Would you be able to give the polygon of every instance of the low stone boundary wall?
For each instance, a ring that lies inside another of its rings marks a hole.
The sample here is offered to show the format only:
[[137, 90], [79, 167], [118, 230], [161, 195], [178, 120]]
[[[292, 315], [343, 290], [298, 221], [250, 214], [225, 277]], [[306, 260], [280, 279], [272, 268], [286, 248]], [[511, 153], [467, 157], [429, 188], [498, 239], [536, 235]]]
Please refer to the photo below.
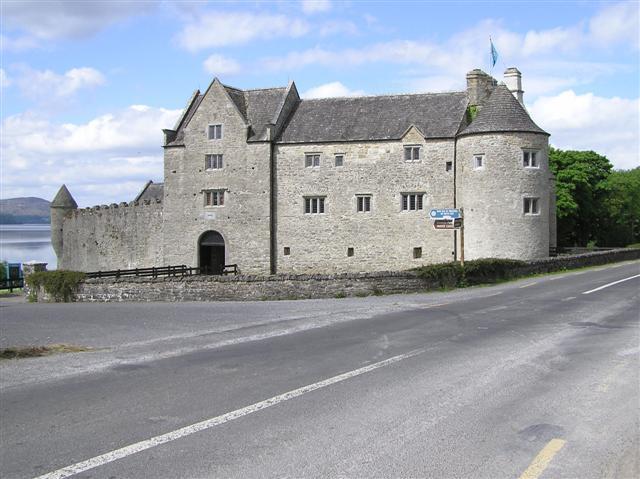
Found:
[[[419, 277], [413, 271], [372, 273], [319, 275], [231, 276], [201, 276], [156, 278], [88, 279], [79, 288], [75, 300], [84, 302], [163, 301], [234, 301], [327, 298], [423, 292], [440, 288], [439, 284]], [[619, 249], [614, 250], [551, 258], [530, 261], [514, 270], [514, 277], [522, 277], [533, 274], [544, 273], [629, 260], [640, 259], [640, 249]], [[43, 292], [37, 296], [46, 302], [47, 296]]]

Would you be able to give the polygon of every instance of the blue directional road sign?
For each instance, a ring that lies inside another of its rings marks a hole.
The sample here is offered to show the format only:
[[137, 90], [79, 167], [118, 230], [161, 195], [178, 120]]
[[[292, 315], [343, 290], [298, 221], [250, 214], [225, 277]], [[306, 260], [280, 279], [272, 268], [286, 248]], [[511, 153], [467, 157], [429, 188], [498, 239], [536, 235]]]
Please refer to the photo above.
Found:
[[453, 220], [461, 218], [461, 213], [459, 209], [449, 208], [443, 208], [439, 209], [430, 209], [430, 218], [433, 220]]

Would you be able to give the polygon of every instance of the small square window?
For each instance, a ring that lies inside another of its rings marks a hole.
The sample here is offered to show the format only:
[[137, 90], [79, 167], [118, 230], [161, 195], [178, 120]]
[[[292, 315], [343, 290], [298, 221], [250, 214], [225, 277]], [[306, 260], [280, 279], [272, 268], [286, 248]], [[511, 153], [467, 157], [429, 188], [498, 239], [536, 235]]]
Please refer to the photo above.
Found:
[[306, 154], [305, 157], [305, 167], [319, 167], [320, 165], [320, 154]]
[[354, 249], [353, 247], [349, 247], [347, 250], [347, 256], [350, 257], [354, 256]]
[[284, 247], [283, 255], [284, 254], [286, 256], [290, 255], [290, 247]]
[[205, 206], [224, 206], [224, 190], [205, 190], [204, 193]]
[[371, 199], [372, 199], [371, 195], [359, 195], [356, 197], [357, 203], [357, 212], [370, 212], [371, 210]]
[[220, 124], [217, 124], [213, 125], [208, 125], [208, 139], [212, 140], [217, 139], [222, 139], [222, 125]]
[[205, 156], [205, 170], [222, 169], [223, 167], [223, 154], [209, 154]]
[[325, 197], [305, 197], [305, 205], [304, 214], [325, 214]]
[[523, 213], [526, 215], [539, 215], [539, 198], [533, 197], [525, 197], [523, 200]]
[[411, 162], [420, 161], [420, 146], [405, 146], [404, 149], [404, 160], [408, 162]]
[[343, 166], [344, 162], [344, 155], [340, 154], [336, 154], [334, 158], [335, 160], [335, 165], [336, 167], [340, 167]]
[[538, 153], [537, 151], [523, 151], [523, 167], [528, 168], [535, 168], [533, 169], [539, 168]]
[[451, 161], [447, 161], [445, 165], [445, 171], [448, 172], [452, 171], [453, 169], [453, 162]]
[[413, 257], [414, 259], [418, 259], [422, 257], [422, 248], [420, 247], [414, 247], [413, 250]]
[[473, 166], [474, 164], [474, 169], [483, 169], [485, 164], [484, 158], [484, 154], [476, 154], [478, 155], [474, 155]]

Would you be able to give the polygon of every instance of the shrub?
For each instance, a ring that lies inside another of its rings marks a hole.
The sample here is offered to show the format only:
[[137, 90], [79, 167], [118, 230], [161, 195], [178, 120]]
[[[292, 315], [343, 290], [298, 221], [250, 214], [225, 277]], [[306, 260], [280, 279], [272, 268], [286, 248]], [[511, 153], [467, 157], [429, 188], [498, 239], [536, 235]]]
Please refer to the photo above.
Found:
[[31, 299], [37, 300], [37, 292], [41, 286], [48, 295], [56, 302], [68, 302], [73, 300], [73, 295], [77, 290], [79, 285], [85, 278], [85, 273], [73, 271], [58, 270], [52, 271], [37, 272], [27, 276], [26, 281], [31, 290]]
[[517, 260], [488, 258], [489, 259], [482, 259], [465, 262], [464, 271], [464, 280], [469, 285], [473, 284], [492, 283], [506, 280], [514, 278], [516, 275], [515, 271], [517, 267], [521, 266], [525, 263]]
[[463, 270], [459, 263], [455, 262], [445, 263], [429, 265], [424, 266], [417, 269], [417, 273], [419, 277], [424, 279], [436, 286], [447, 288], [459, 286], [463, 278]]
[[460, 264], [456, 262], [436, 264], [424, 266], [416, 270], [419, 277], [427, 280], [435, 286], [441, 288], [463, 287], [475, 284], [492, 283], [514, 278], [516, 276], [515, 269], [525, 263], [521, 261], [505, 259], [494, 259], [490, 258], [470, 261], [465, 262], [464, 269]]

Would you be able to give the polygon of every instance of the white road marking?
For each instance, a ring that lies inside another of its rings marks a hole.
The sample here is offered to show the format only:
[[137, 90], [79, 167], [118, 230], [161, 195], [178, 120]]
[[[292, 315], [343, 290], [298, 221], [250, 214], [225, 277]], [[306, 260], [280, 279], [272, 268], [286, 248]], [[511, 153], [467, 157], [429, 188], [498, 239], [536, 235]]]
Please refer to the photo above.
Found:
[[563, 302], [567, 301], [572, 300], [577, 298], [573, 296], [571, 296], [566, 298], [565, 298], [560, 301], [564, 301]]
[[62, 479], [106, 464], [154, 447], [203, 431], [270, 407], [305, 394], [340, 382], [424, 353], [426, 349], [418, 349], [397, 356], [314, 383], [270, 398], [240, 409], [215, 417], [157, 436], [135, 443], [37, 477], [36, 479]]
[[535, 282], [530, 283], [520, 286], [519, 285], [519, 289], [521, 289], [529, 287], [539, 283], [539, 281], [535, 281]]
[[583, 294], [588, 294], [599, 291], [601, 290], [620, 283], [628, 281], [632, 279], [640, 277], [640, 274], [633, 276], [616, 281], [609, 283], [599, 287], [582, 293]]

